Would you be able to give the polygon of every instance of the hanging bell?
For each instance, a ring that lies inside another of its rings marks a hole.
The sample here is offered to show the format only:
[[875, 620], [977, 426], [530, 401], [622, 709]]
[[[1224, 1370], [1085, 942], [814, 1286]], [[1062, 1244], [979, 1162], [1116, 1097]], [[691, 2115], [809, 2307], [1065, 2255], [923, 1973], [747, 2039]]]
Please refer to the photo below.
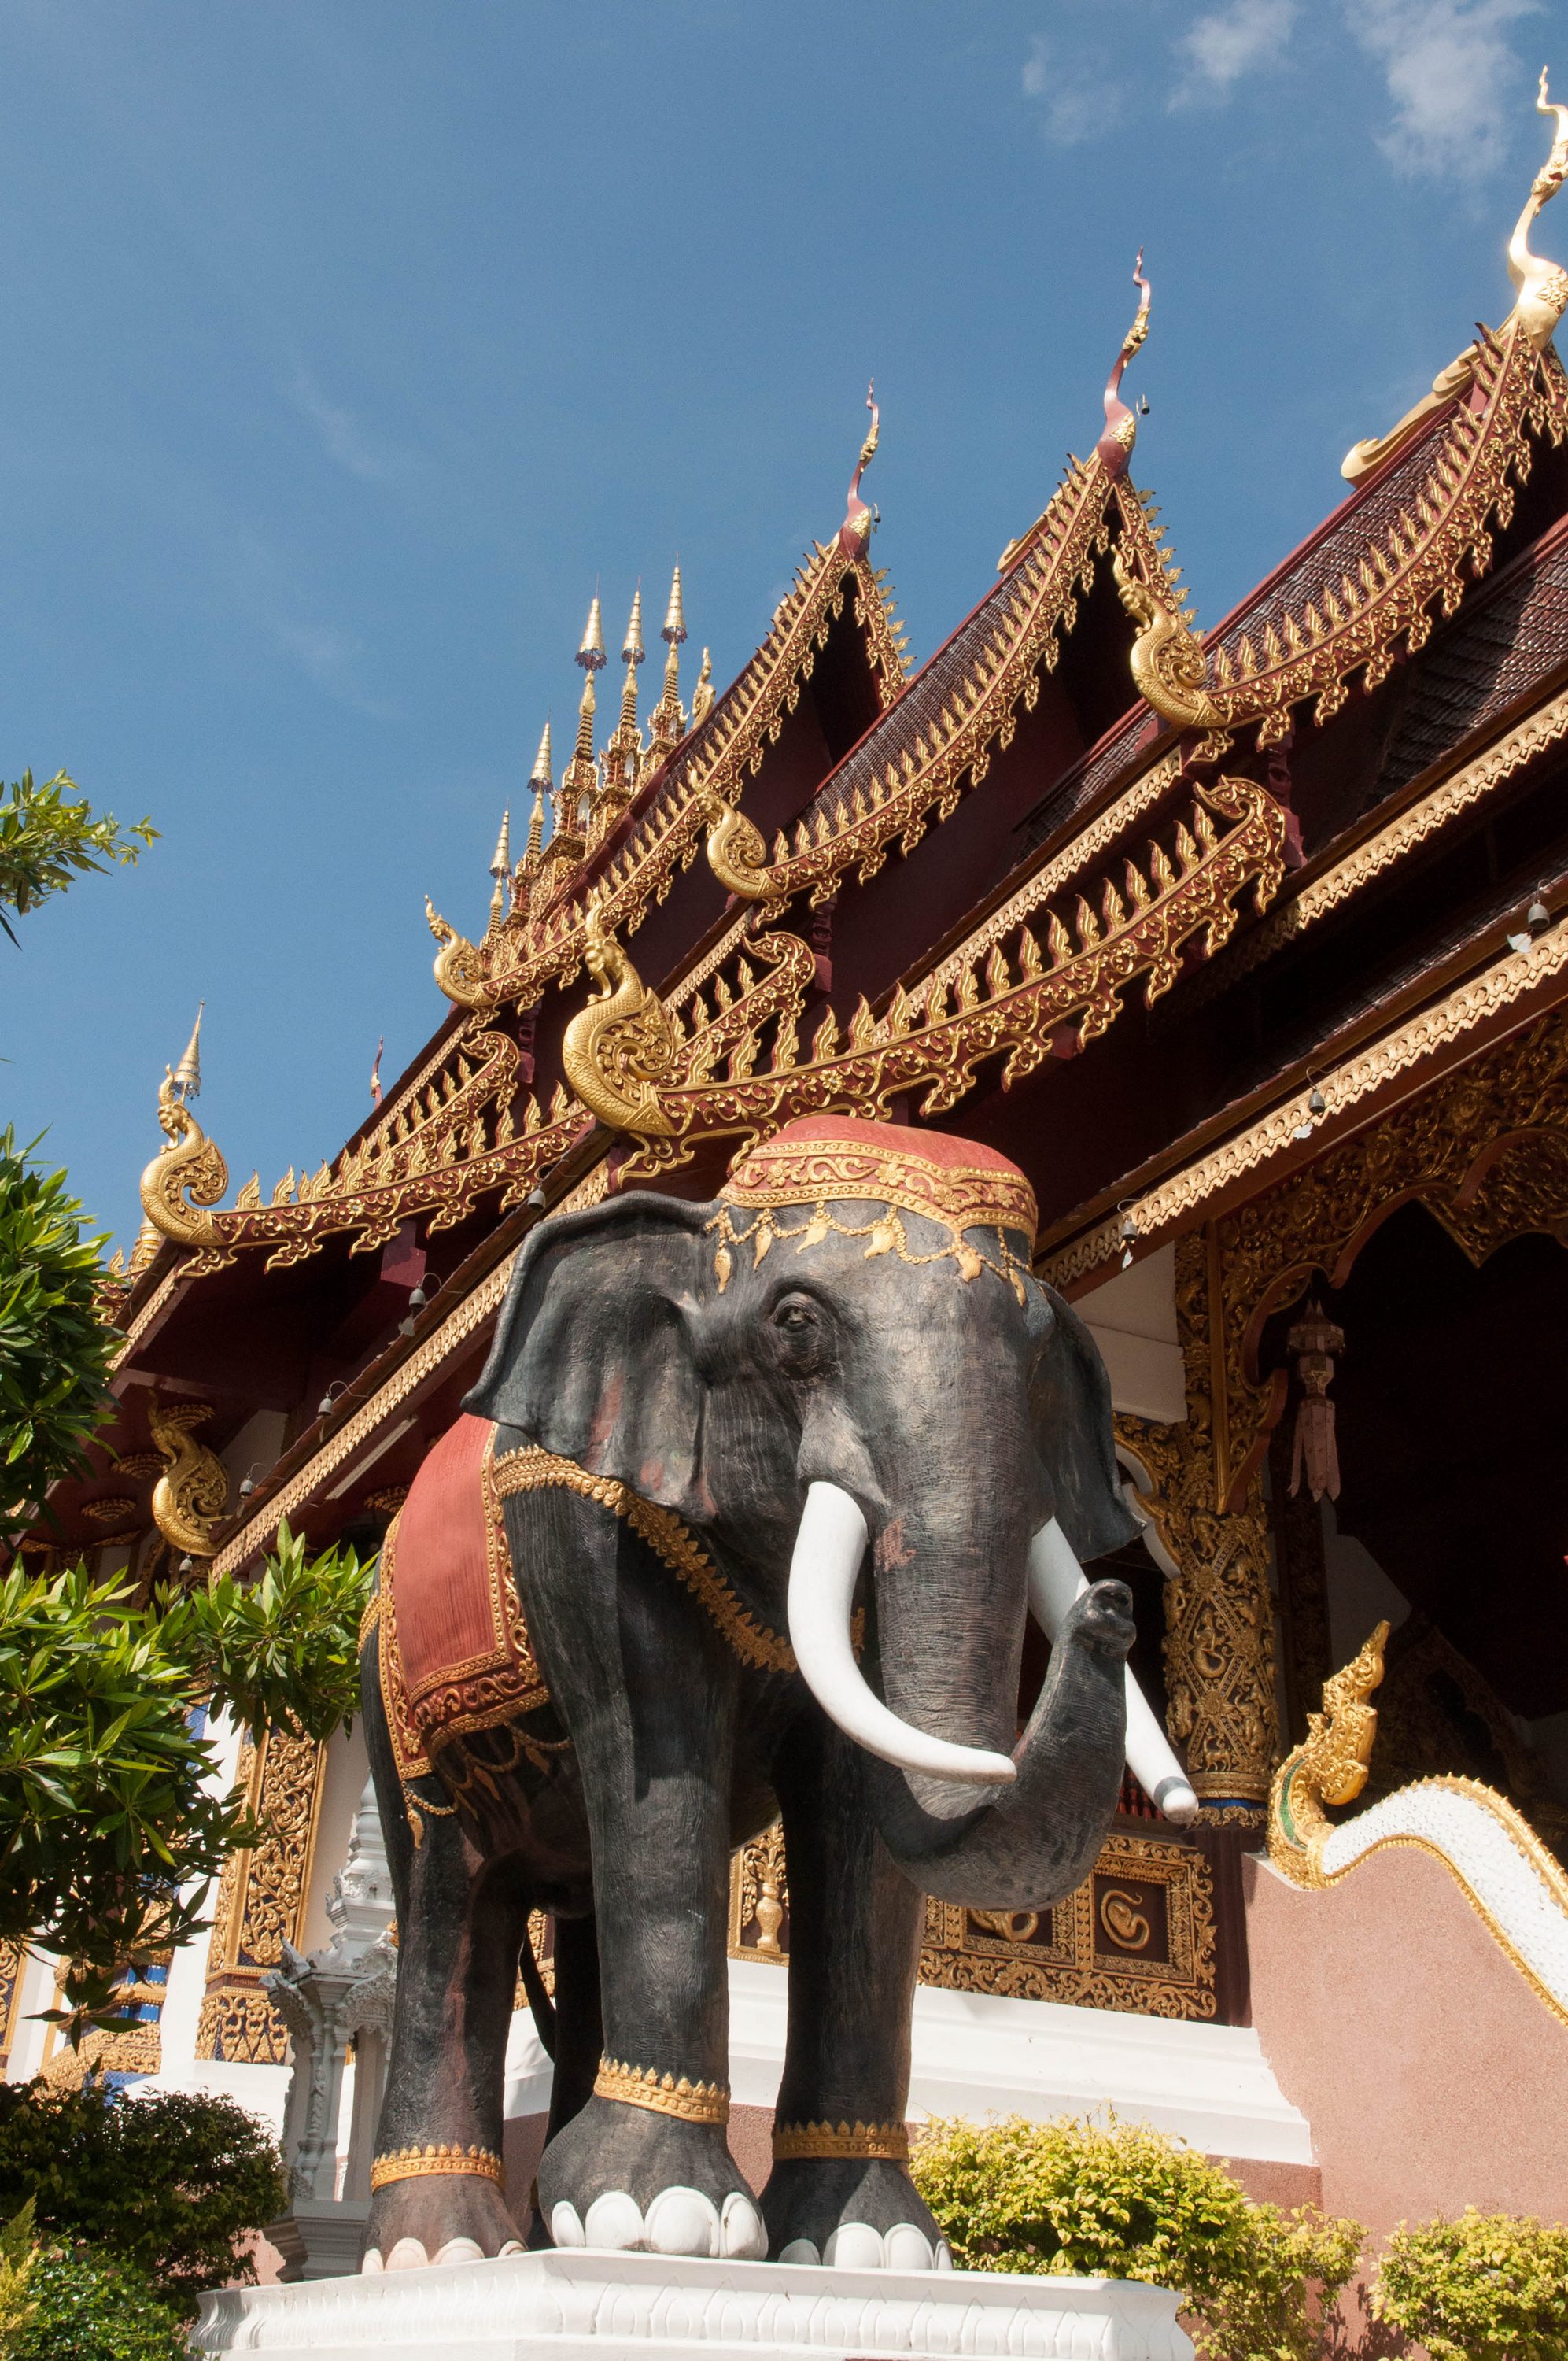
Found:
[[1538, 895], [1527, 911], [1526, 925], [1529, 935], [1532, 938], [1538, 937], [1548, 929], [1552, 924], [1551, 912]]

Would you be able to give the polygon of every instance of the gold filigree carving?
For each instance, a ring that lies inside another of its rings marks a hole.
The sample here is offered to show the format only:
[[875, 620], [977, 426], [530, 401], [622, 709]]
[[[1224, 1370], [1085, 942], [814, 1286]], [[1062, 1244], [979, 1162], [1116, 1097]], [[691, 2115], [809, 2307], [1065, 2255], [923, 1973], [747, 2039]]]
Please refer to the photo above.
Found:
[[711, 785], [702, 789], [702, 809], [709, 823], [705, 853], [714, 874], [728, 891], [748, 900], [756, 899], [769, 890], [766, 845], [762, 834], [742, 811], [725, 802]]
[[641, 2069], [601, 2056], [593, 2094], [697, 2124], [722, 2125], [729, 2121], [730, 2097], [725, 2085], [660, 2073], [653, 2068]]
[[659, 1085], [674, 1072], [675, 1042], [669, 1016], [659, 998], [644, 987], [623, 950], [590, 913], [584, 946], [585, 963], [600, 989], [568, 1024], [563, 1041], [562, 1060], [567, 1082], [591, 1113], [614, 1129], [663, 1135], [672, 1128], [660, 1103]]
[[441, 2176], [477, 2176], [504, 2186], [505, 2169], [501, 2157], [474, 2143], [466, 2147], [445, 2143], [410, 2147], [375, 2157], [370, 2169], [371, 2192], [409, 2179]]
[[143, 1170], [138, 1189], [145, 1217], [160, 1235], [182, 1246], [215, 1246], [222, 1234], [207, 1208], [215, 1204], [229, 1186], [226, 1162], [180, 1095], [170, 1069], [159, 1090], [159, 1121], [169, 1143]]
[[1467, 574], [1477, 578], [1491, 566], [1494, 530], [1512, 521], [1515, 481], [1523, 481], [1531, 464], [1531, 437], [1560, 445], [1568, 427], [1568, 380], [1545, 338], [1535, 339], [1547, 310], [1568, 296], [1568, 274], [1531, 282], [1499, 333], [1482, 336], [1474, 350], [1470, 392], [1431, 433], [1425, 476], [1397, 519], [1353, 548], [1347, 533], [1343, 569], [1295, 610], [1248, 620], [1207, 649], [1201, 646], [1165, 587], [1146, 566], [1122, 565], [1117, 582], [1140, 630], [1130, 659], [1135, 686], [1157, 713], [1175, 725], [1223, 733], [1255, 726], [1260, 746], [1286, 738], [1296, 705], [1312, 697], [1320, 724], [1343, 707], [1353, 674], [1370, 690], [1388, 676], [1402, 642], [1412, 653], [1431, 636], [1434, 604], [1445, 617], [1458, 610]]
[[171, 1550], [203, 1560], [212, 1556], [214, 1530], [227, 1510], [228, 1475], [214, 1453], [194, 1440], [191, 1430], [212, 1416], [211, 1405], [200, 1403], [172, 1403], [151, 1399], [147, 1416], [151, 1437], [166, 1465], [153, 1490], [151, 1506], [154, 1521]]
[[1513, 1237], [1539, 1231], [1568, 1240], [1568, 1013], [1558, 1009], [1459, 1068], [1361, 1133], [1324, 1151], [1311, 1164], [1220, 1219], [1213, 1228], [1222, 1300], [1223, 1336], [1210, 1380], [1223, 1433], [1218, 1472], [1223, 1497], [1234, 1500], [1247, 1488], [1286, 1401], [1283, 1372], [1260, 1370], [1257, 1355], [1266, 1320], [1299, 1299], [1319, 1273], [1332, 1289], [1343, 1286], [1362, 1246], [1391, 1211], [1419, 1198], [1475, 1264]]
[[[1088, 1881], [1050, 1910], [1015, 1913], [970, 1910], [928, 1899], [920, 1971], [922, 1982], [947, 1988], [1208, 2021], [1216, 2016], [1216, 1933], [1211, 1870], [1203, 1855], [1190, 1846], [1116, 1832], [1109, 1838]], [[781, 1824], [738, 1850], [732, 1862], [729, 1949], [731, 1957], [780, 1963], [788, 1954], [788, 1888]], [[1129, 1928], [1141, 1918], [1148, 1931], [1135, 1948], [1112, 1933], [1106, 1909]], [[897, 2126], [799, 2126], [813, 2136], [882, 2133]], [[858, 2154], [878, 2150], [802, 2147], [792, 2154]], [[772, 1923], [760, 1905], [771, 1891], [781, 1916]]]
[[[1510, 952], [1436, 1004], [1422, 1010], [1315, 1082], [1328, 1118], [1346, 1113], [1419, 1064], [1448, 1049], [1551, 979], [1568, 972], [1568, 926], [1558, 925], [1519, 951]], [[1261, 1118], [1132, 1202], [1127, 1209], [1141, 1240], [1153, 1240], [1199, 1212], [1205, 1202], [1273, 1159], [1287, 1154], [1319, 1116], [1304, 1087]], [[1039, 1274], [1064, 1290], [1120, 1254], [1122, 1244], [1121, 1215], [1107, 1218], [1038, 1260]], [[1277, 1186], [1294, 1186], [1294, 1175]]]
[[230, 1854], [222, 1873], [208, 1957], [207, 1987], [198, 2022], [196, 2057], [281, 2065], [287, 2058], [288, 2032], [260, 1983], [264, 1974], [281, 1964], [284, 1941], [300, 1945], [326, 1749], [274, 1727], [258, 1745], [247, 1738], [242, 1748], [236, 1780], [266, 1833], [258, 1847]]
[[1179, 1240], [1176, 1257], [1176, 1301], [1188, 1406], [1186, 1421], [1167, 1426], [1119, 1412], [1117, 1440], [1145, 1472], [1151, 1488], [1137, 1500], [1177, 1571], [1165, 1575], [1165, 1648], [1169, 1734], [1182, 1746], [1189, 1777], [1204, 1803], [1259, 1808], [1266, 1798], [1276, 1750], [1273, 1612], [1268, 1579], [1268, 1535], [1260, 1474], [1253, 1473], [1234, 1510], [1224, 1512], [1213, 1373], [1223, 1301], [1209, 1237]]
[[773, 2132], [773, 2153], [776, 2161], [831, 2158], [880, 2159], [906, 2164], [910, 2153], [907, 2124], [864, 2123], [858, 2119], [852, 2125], [846, 2120], [835, 2125], [827, 2123], [775, 2124]]

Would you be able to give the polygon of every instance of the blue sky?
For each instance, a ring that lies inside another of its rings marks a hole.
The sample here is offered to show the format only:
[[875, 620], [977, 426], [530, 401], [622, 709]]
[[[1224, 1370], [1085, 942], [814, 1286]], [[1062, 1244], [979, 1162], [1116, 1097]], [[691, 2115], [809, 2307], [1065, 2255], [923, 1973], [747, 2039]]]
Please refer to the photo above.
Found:
[[[101, 1225], [134, 1235], [137, 1172], [157, 1145], [155, 1085], [205, 997], [203, 1120], [241, 1182], [319, 1162], [362, 1116], [378, 1037], [393, 1076], [441, 1019], [422, 896], [477, 931], [501, 807], [519, 804], [545, 710], [565, 736], [579, 678], [570, 661], [597, 576], [614, 645], [640, 574], [658, 621], [674, 555], [682, 557], [693, 660], [707, 641], [720, 685], [747, 659], [806, 542], [838, 523], [873, 371], [883, 408], [878, 544], [924, 657], [986, 586], [1001, 545], [1044, 504], [1067, 449], [1091, 444], [1141, 242], [1156, 291], [1136, 475], [1156, 490], [1207, 623], [1335, 504], [1344, 448], [1386, 426], [1508, 296], [1501, 249], [1548, 140], [1533, 84], [1564, 16], [1525, 0], [602, 0], [593, 8], [512, 0], [4, 0], [0, 44], [7, 146], [0, 291], [10, 359], [0, 391], [0, 766], [69, 769], [95, 803], [164, 831], [137, 873], [81, 884], [0, 949], [0, 1117], [49, 1138]], [[1547, 214], [1537, 247], [1568, 256], [1568, 214]]]

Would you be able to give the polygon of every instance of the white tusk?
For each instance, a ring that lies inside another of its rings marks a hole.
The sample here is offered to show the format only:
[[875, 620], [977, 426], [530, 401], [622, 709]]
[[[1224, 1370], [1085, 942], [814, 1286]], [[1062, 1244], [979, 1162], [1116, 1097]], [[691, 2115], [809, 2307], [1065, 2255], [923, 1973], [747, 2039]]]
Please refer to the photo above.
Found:
[[1011, 1784], [1017, 1775], [1009, 1756], [946, 1741], [916, 1730], [894, 1715], [872, 1691], [855, 1662], [850, 1631], [854, 1587], [868, 1535], [864, 1519], [854, 1499], [834, 1484], [818, 1481], [810, 1484], [792, 1559], [787, 1608], [790, 1637], [803, 1678], [828, 1716], [849, 1736], [872, 1754], [905, 1770], [945, 1780], [992, 1785]]
[[[1198, 1798], [1129, 1666], [1126, 1670], [1126, 1761], [1145, 1791], [1163, 1816], [1179, 1826], [1191, 1822], [1200, 1808]], [[1053, 1518], [1035, 1534], [1028, 1554], [1027, 1576], [1029, 1608], [1048, 1638], [1055, 1641], [1069, 1607], [1089, 1587], [1088, 1580], [1057, 1520]]]

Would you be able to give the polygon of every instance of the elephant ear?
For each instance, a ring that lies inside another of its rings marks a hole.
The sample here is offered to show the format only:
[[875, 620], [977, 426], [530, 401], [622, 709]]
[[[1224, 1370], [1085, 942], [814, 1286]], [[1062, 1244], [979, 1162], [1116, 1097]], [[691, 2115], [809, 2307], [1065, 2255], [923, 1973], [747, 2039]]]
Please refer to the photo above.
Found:
[[542, 1224], [532, 1233], [514, 1268], [485, 1371], [463, 1405], [476, 1415], [521, 1429], [532, 1442], [696, 1522], [713, 1511], [701, 1467], [704, 1397], [685, 1320], [712, 1262], [701, 1233], [713, 1209], [643, 1191]]
[[1057, 1520], [1079, 1560], [1085, 1564], [1136, 1538], [1140, 1527], [1125, 1505], [1115, 1452], [1110, 1381], [1102, 1357], [1088, 1327], [1062, 1297], [1047, 1286], [1044, 1288], [1055, 1322], [1031, 1386], [1031, 1407], [1036, 1447], [1054, 1486]]

